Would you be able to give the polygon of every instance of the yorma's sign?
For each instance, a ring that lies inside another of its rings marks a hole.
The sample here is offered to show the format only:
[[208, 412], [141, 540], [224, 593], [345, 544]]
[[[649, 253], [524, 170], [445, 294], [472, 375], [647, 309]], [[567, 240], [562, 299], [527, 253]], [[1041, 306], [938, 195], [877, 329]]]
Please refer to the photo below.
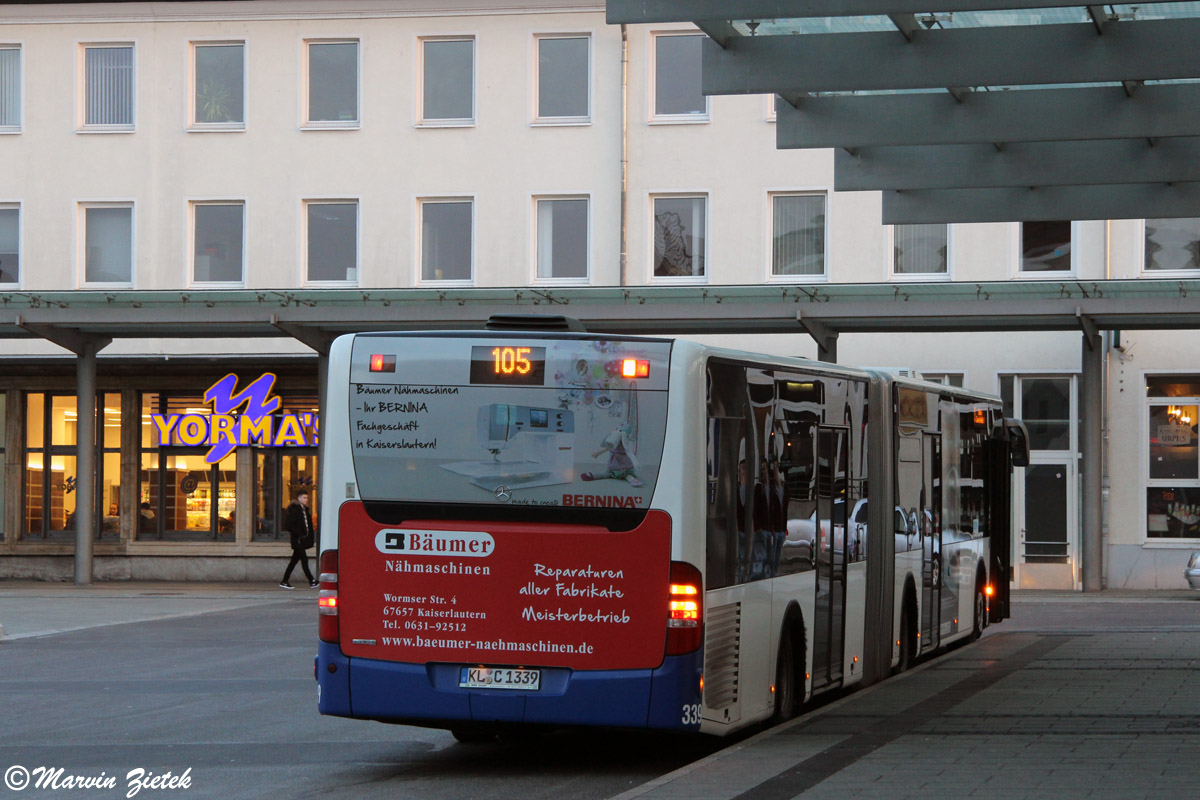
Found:
[[253, 445], [271, 447], [317, 445], [318, 418], [314, 413], [278, 414], [283, 399], [272, 395], [276, 377], [273, 373], [265, 373], [237, 393], [238, 377], [234, 374], [227, 374], [204, 392], [204, 401], [211, 405], [211, 413], [200, 413], [193, 410], [180, 414], [152, 414], [150, 418], [160, 445], [210, 446], [204, 460], [211, 464], [220, 462], [239, 446]]

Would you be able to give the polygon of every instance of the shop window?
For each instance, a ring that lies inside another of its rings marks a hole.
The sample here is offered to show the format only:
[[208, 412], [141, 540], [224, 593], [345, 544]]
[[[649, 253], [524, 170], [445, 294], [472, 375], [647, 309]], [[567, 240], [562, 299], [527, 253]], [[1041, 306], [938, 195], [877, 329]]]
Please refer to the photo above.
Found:
[[319, 517], [318, 502], [320, 493], [316, 492], [317, 462], [316, 449], [285, 450], [275, 449], [263, 449], [256, 453], [255, 522], [252, 539], [256, 541], [288, 541], [290, 535], [282, 529], [287, 507], [301, 490], [310, 491], [310, 502], [315, 523]]
[[701, 278], [705, 277], [707, 224], [706, 213], [707, 197], [656, 196], [652, 198], [653, 229], [653, 277], [658, 278]]
[[795, 195], [788, 194], [771, 196], [772, 216], [772, 248], [771, 277], [806, 276], [824, 276], [826, 272], [826, 198], [824, 194], [811, 194]]
[[168, 395], [145, 393], [142, 397], [142, 436], [139, 473], [139, 502], [140, 512], [137, 538], [141, 540], [200, 541], [234, 541], [236, 496], [236, 453], [231, 453], [218, 463], [211, 464], [205, 461], [209, 448], [185, 446], [179, 439], [178, 427], [174, 428], [167, 442], [160, 441], [159, 431], [151, 422], [151, 414], [192, 414], [206, 416], [211, 413], [202, 396]]
[[1147, 515], [1147, 537], [1151, 539], [1200, 539], [1200, 427], [1200, 375], [1170, 375], [1166, 376], [1147, 376], [1147, 418], [1148, 478], [1146, 511]]
[[356, 41], [342, 42], [307, 42], [307, 56], [308, 88], [306, 96], [305, 126], [321, 128], [356, 128], [359, 122], [358, 45]]
[[430, 39], [422, 41], [422, 61], [421, 122], [425, 124], [449, 125], [462, 125], [473, 124], [475, 115], [474, 100], [474, 38], [458, 39]]
[[709, 117], [709, 102], [701, 88], [701, 57], [704, 34], [661, 34], [653, 36], [654, 56], [653, 103], [653, 118], [657, 121], [706, 121]]
[[135, 119], [134, 78], [134, 47], [129, 45], [84, 46], [84, 79], [82, 129], [86, 131], [133, 131]]
[[[6, 426], [7, 400], [7, 392], [0, 391], [0, 464], [6, 464], [5, 452], [6, 438], [3, 431]], [[6, 482], [7, 469], [0, 469], [0, 542], [4, 541], [6, 533], [5, 527], [7, 518], [5, 512]]]
[[193, 45], [193, 129], [236, 130], [244, 129], [245, 113], [244, 87], [245, 81], [244, 44], [239, 42], [225, 43], [198, 43]]
[[[22, 539], [69, 540], [74, 538], [77, 491], [77, 405], [75, 396], [30, 392], [26, 396], [25, 462]], [[121, 402], [119, 393], [107, 393], [96, 396], [96, 466], [95, 519], [98, 540], [116, 540], [120, 536], [120, 450]]]
[[589, 58], [590, 38], [586, 36], [563, 37], [555, 36], [541, 36], [536, 39], [537, 55], [536, 63], [537, 75], [537, 108], [534, 115], [538, 121], [553, 122], [584, 122], [589, 118]]

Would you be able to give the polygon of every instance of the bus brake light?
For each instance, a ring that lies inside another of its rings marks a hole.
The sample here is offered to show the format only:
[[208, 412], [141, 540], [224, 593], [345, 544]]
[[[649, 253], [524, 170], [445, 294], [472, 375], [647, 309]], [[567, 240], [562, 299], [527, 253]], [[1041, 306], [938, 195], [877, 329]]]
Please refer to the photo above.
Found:
[[702, 645], [703, 637], [702, 578], [697, 568], [684, 562], [671, 562], [668, 590], [666, 655], [678, 655], [695, 651]]
[[624, 359], [622, 362], [622, 376], [626, 378], [648, 378], [650, 369], [650, 365], [648, 360], [632, 359]]
[[318, 634], [321, 641], [329, 643], [338, 643], [340, 636], [340, 627], [338, 601], [338, 550], [328, 550], [320, 554], [319, 567], [319, 577], [320, 587], [318, 601]]
[[396, 365], [396, 355], [373, 354], [370, 358], [369, 370], [372, 372], [383, 372], [394, 373]]

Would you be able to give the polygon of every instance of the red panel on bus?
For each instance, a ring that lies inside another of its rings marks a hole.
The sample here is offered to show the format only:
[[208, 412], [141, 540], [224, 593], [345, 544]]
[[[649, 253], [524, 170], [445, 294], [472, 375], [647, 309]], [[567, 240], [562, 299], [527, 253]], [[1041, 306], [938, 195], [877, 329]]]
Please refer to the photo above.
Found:
[[663, 661], [670, 563], [671, 521], [666, 512], [651, 510], [638, 528], [624, 533], [587, 526], [433, 521], [411, 521], [395, 527], [372, 522], [359, 501], [342, 504], [339, 519], [339, 596], [341, 649], [349, 656], [413, 663], [433, 662], [495, 665], [558, 666], [579, 669], [631, 669], [656, 667]]

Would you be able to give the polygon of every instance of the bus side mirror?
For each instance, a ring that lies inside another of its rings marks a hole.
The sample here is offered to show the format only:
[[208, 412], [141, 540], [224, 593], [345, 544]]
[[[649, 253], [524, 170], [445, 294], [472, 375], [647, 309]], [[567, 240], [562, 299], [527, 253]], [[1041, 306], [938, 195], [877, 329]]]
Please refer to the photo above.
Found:
[[1028, 432], [1023, 422], [1015, 419], [1004, 419], [1009, 445], [1011, 467], [1028, 467], [1030, 459], [1030, 449]]

